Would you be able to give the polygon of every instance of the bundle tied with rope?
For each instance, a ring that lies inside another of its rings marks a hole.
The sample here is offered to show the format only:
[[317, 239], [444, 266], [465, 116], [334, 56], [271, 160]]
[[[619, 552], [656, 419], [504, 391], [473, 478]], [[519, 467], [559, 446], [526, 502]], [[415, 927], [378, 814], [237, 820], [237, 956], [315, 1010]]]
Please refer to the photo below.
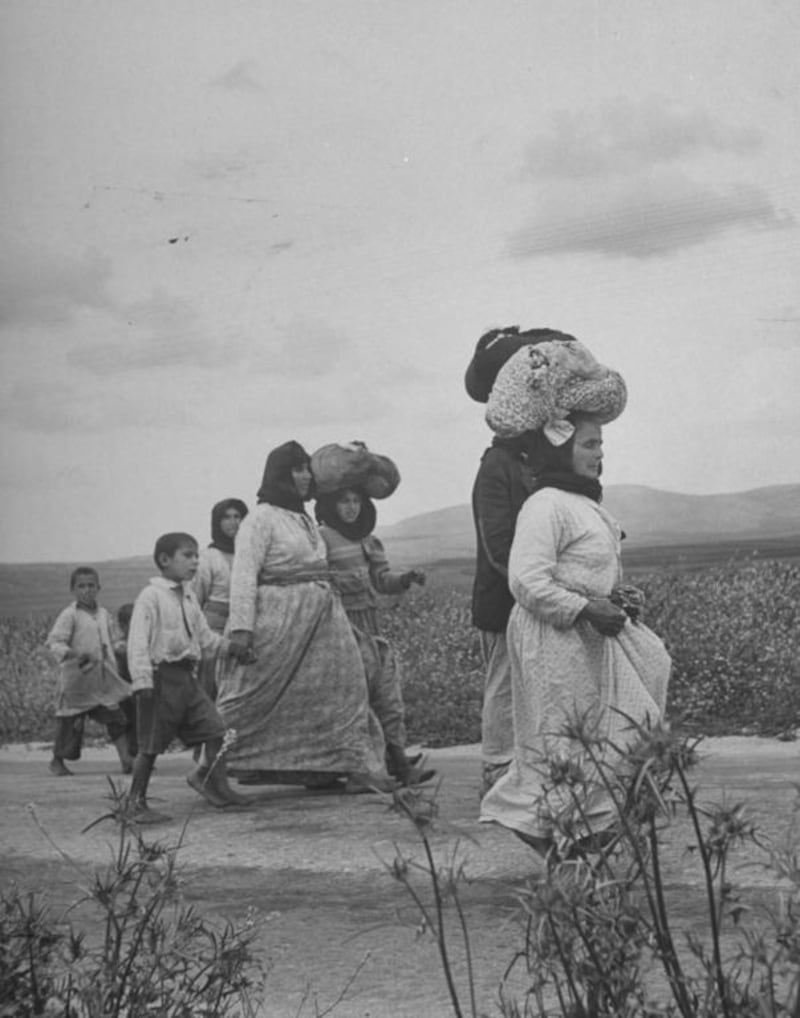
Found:
[[311, 468], [318, 496], [349, 488], [356, 489], [371, 499], [383, 499], [393, 494], [400, 482], [400, 475], [396, 464], [388, 457], [371, 452], [362, 441], [354, 441], [344, 444], [330, 443], [316, 450], [311, 457]]

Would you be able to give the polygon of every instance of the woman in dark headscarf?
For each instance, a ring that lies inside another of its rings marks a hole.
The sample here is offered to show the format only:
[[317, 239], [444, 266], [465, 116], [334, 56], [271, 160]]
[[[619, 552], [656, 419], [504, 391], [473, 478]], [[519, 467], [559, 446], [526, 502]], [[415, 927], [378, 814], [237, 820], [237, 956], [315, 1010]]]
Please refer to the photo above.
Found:
[[252, 649], [253, 663], [229, 667], [221, 678], [217, 705], [226, 726], [236, 731], [236, 740], [226, 754], [229, 773], [249, 783], [279, 781], [314, 785], [343, 778], [354, 791], [376, 784], [388, 787], [388, 779], [370, 735], [366, 678], [360, 652], [341, 602], [330, 581], [324, 542], [316, 525], [306, 513], [303, 504], [314, 494], [309, 458], [302, 446], [291, 440], [268, 455], [256, 508], [247, 516], [238, 532], [232, 573], [228, 629], [232, 642]]

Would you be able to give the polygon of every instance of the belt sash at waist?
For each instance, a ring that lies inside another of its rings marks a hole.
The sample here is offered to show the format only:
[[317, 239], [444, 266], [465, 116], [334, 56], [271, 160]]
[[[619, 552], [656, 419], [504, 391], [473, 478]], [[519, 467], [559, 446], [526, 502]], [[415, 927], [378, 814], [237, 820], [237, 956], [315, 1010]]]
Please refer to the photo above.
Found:
[[331, 577], [330, 571], [326, 568], [312, 569], [280, 574], [259, 574], [257, 581], [258, 586], [286, 586], [310, 582], [319, 582], [330, 583]]

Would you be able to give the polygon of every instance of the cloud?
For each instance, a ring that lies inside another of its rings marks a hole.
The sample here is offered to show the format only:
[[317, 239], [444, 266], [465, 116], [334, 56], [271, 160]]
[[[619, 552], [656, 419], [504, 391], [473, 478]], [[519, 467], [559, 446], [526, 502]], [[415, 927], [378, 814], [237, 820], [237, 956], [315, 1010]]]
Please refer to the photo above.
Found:
[[537, 179], [584, 179], [588, 177], [605, 177], [670, 163], [700, 152], [732, 153], [741, 154], [756, 150], [763, 144], [760, 132], [753, 128], [739, 128], [716, 123], [703, 111], [679, 111], [668, 107], [661, 99], [653, 97], [639, 101], [620, 100], [603, 108], [575, 113], [563, 111], [556, 114], [550, 131], [534, 138], [526, 150], [524, 174]]
[[231, 69], [221, 76], [214, 79], [211, 83], [213, 87], [228, 91], [249, 92], [262, 92], [263, 88], [250, 71], [251, 61], [241, 60], [234, 65]]
[[748, 184], [718, 189], [693, 181], [674, 171], [663, 171], [617, 180], [606, 180], [591, 188], [571, 182], [539, 190], [540, 205], [529, 222], [510, 236], [506, 252], [515, 260], [555, 254], [594, 253], [619, 257], [646, 258], [665, 255], [706, 242], [731, 229], [766, 230], [794, 227], [796, 222], [790, 214], [778, 212], [762, 189]]
[[344, 332], [320, 320], [300, 315], [277, 329], [274, 337], [259, 341], [260, 345], [251, 362], [254, 370], [286, 379], [323, 378], [337, 372], [353, 360], [354, 344]]
[[37, 379], [17, 382], [8, 391], [0, 404], [0, 417], [7, 425], [29, 431], [46, 434], [75, 433], [99, 433], [118, 428], [167, 427], [196, 427], [202, 410], [188, 401], [151, 398], [144, 399], [128, 393], [79, 384], [74, 382], [49, 382]]
[[124, 311], [129, 331], [102, 340], [80, 343], [66, 352], [67, 363], [102, 378], [134, 372], [184, 367], [212, 370], [230, 366], [241, 360], [245, 341], [241, 335], [209, 335], [195, 310], [184, 300], [157, 288], [148, 299], [126, 305]]
[[8, 242], [0, 253], [0, 326], [69, 323], [79, 311], [86, 309], [101, 310], [118, 315], [119, 306], [108, 290], [113, 268], [110, 259], [91, 249], [81, 257], [57, 251], [53, 248], [22, 243]]

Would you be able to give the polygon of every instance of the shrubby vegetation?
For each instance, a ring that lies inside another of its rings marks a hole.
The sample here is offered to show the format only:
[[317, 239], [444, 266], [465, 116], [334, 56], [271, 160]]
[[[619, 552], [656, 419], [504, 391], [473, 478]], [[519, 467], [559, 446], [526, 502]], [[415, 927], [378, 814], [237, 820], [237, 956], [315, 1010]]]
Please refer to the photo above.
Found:
[[[635, 578], [648, 595], [646, 622], [666, 641], [675, 663], [669, 698], [669, 716], [689, 731], [716, 735], [742, 733], [779, 734], [800, 725], [800, 566], [789, 562], [748, 560], [696, 571], [658, 571]], [[463, 591], [422, 589], [386, 606], [382, 623], [402, 662], [409, 738], [431, 747], [479, 741], [483, 672], [477, 636], [469, 620], [469, 595]], [[52, 734], [52, 704], [57, 672], [43, 647], [50, 619], [0, 621], [0, 741], [48, 740]]]

